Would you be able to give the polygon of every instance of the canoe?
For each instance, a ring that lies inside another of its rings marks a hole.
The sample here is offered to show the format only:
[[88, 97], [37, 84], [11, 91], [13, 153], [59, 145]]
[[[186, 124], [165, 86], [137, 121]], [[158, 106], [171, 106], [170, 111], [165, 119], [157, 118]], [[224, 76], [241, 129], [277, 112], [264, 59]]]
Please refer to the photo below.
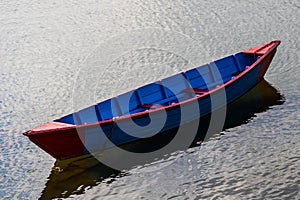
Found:
[[[30, 130], [23, 133], [33, 142], [42, 149], [58, 160], [63, 160], [81, 156], [123, 145], [145, 138], [164, 133], [170, 130], [188, 123], [201, 117], [206, 116], [236, 100], [246, 93], [258, 83], [262, 80], [275, 54], [280, 41], [277, 40], [222, 58], [199, 67], [194, 68], [146, 85], [67, 115]], [[220, 101], [212, 102], [212, 95], [220, 99]], [[158, 126], [149, 126], [153, 121], [157, 122]], [[188, 113], [182, 118], [182, 112]], [[221, 99], [225, 93], [225, 101]]]

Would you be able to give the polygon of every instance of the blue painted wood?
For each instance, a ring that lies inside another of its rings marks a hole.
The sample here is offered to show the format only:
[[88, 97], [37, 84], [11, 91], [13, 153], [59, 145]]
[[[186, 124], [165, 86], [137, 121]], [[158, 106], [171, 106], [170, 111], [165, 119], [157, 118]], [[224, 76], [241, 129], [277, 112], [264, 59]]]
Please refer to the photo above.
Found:
[[135, 90], [135, 92], [140, 103], [140, 105], [143, 105], [144, 104], [144, 100], [143, 102], [142, 98], [140, 94], [140, 92], [137, 88], [137, 90]]
[[174, 98], [175, 94], [176, 96], [178, 101], [183, 101], [191, 98], [192, 96], [189, 94], [182, 91], [189, 88], [191, 88], [189, 83], [188, 85], [186, 78], [181, 74], [178, 74], [162, 80], [162, 86], [166, 88], [166, 94], [168, 98]]
[[241, 68], [242, 71], [246, 69], [246, 66], [249, 66], [255, 62], [255, 58], [254, 58], [253, 54], [249, 54], [239, 53], [235, 55], [235, 56], [240, 64]]
[[101, 119], [105, 120], [112, 119], [114, 117], [120, 116], [121, 114], [120, 108], [115, 98], [113, 98], [102, 102], [96, 105], [96, 109], [98, 109], [99, 114], [101, 117]]
[[144, 104], [153, 104], [164, 99], [165, 99], [164, 93], [162, 90], [159, 82], [155, 82], [155, 83], [150, 84], [137, 89]]
[[55, 120], [56, 122], [60, 122], [70, 124], [75, 125], [74, 114], [73, 113], [68, 115], [67, 115], [59, 119]]
[[98, 113], [97, 115], [97, 110], [94, 105], [84, 109], [79, 111], [80, 112], [75, 113], [76, 115], [75, 120], [77, 125], [87, 124], [91, 123], [95, 123], [102, 120]]
[[[160, 81], [149, 84], [139, 88], [132, 92], [125, 93], [111, 99], [101, 102], [95, 106], [91, 106], [76, 113], [68, 115], [56, 121], [72, 124], [83, 124], [94, 123], [103, 120], [107, 120], [119, 116], [137, 113], [146, 110], [143, 107], [144, 104], [153, 104], [168, 105], [186, 100], [195, 96], [193, 93], [183, 92], [186, 89], [192, 88], [203, 89], [212, 89], [219, 85], [232, 79], [236, 73], [246, 69], [246, 66], [251, 65], [255, 60], [253, 55], [238, 53], [239, 54], [229, 56], [215, 61], [209, 64], [198, 67], [167, 78]], [[235, 90], [230, 90], [228, 97], [228, 100], [234, 99], [234, 92], [240, 93], [243, 87], [248, 88], [244, 85], [236, 86]], [[246, 77], [255, 79], [258, 74], [252, 74]], [[203, 113], [207, 113], [203, 107]]]
[[238, 73], [239, 72], [243, 71], [243, 69], [239, 61], [239, 60], [236, 55], [233, 55], [233, 57], [235, 64], [237, 68]]
[[205, 85], [209, 85], [213, 83], [213, 79], [212, 74], [209, 68], [209, 65], [205, 65], [200, 67], [186, 71], [185, 74], [190, 83], [190, 84], [192, 88], [207, 89], [207, 86]]
[[140, 108], [140, 102], [139, 98], [135, 92], [130, 92], [128, 93], [127, 93], [117, 96], [116, 99], [119, 105], [122, 115], [126, 115], [132, 113], [132, 111], [133, 111], [137, 112]]
[[215, 61], [215, 63], [221, 75], [223, 82], [227, 82], [227, 81], [231, 80], [232, 76], [237, 72], [238, 72], [238, 66], [236, 66], [236, 63], [233, 57], [234, 56], [229, 56], [222, 59]]
[[256, 82], [259, 73], [260, 67], [259, 65], [258, 67], [248, 73], [241, 79], [236, 80], [236, 82], [227, 87], [226, 86], [227, 102], [229, 103], [233, 101], [244, 94], [254, 86], [257, 82], [257, 80]]

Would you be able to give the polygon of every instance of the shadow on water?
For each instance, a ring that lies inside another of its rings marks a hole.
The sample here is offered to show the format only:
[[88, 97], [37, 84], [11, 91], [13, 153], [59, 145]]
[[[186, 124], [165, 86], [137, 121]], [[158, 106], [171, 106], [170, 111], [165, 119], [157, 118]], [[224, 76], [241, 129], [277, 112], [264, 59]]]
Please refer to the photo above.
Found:
[[[101, 164], [98, 160], [91, 156], [81, 157], [65, 161], [56, 161], [40, 198], [41, 199], [64, 198], [68, 197], [73, 194], [82, 194], [85, 190], [101, 183], [109, 184], [118, 178], [126, 175], [126, 172], [121, 172]], [[272, 106], [281, 104], [285, 101], [283, 97], [277, 90], [264, 80], [253, 89], [236, 101], [227, 106], [227, 116], [225, 122], [224, 129], [235, 127], [249, 122], [254, 117], [256, 113], [262, 112], [267, 110]], [[172, 140], [177, 130], [173, 130], [173, 133], [164, 134], [147, 139], [124, 146], [123, 148], [135, 152], [149, 152], [162, 147]], [[196, 138], [191, 147], [198, 145], [204, 138], [204, 137], [210, 117], [208, 116], [200, 119], [200, 124], [201, 130], [199, 130]], [[153, 160], [149, 160], [137, 164], [141, 165], [152, 162], [158, 159], [167, 158], [169, 155], [162, 155], [161, 157]], [[214, 137], [217, 136], [221, 133], [215, 133]]]

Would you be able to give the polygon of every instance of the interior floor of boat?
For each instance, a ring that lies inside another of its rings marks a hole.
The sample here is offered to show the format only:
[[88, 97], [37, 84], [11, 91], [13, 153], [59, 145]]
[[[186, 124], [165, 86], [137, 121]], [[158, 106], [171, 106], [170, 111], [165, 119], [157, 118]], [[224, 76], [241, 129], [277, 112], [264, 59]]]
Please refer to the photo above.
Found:
[[77, 125], [88, 124], [110, 119], [114, 117], [128, 115], [136, 113], [150, 109], [154, 109], [160, 106], [165, 106], [180, 102], [194, 97], [198, 95], [202, 95], [219, 85], [227, 82], [244, 70], [256, 61], [255, 57], [252, 54], [238, 53], [196, 68], [189, 70], [141, 87], [134, 90], [109, 99], [56, 120], [54, 121]]

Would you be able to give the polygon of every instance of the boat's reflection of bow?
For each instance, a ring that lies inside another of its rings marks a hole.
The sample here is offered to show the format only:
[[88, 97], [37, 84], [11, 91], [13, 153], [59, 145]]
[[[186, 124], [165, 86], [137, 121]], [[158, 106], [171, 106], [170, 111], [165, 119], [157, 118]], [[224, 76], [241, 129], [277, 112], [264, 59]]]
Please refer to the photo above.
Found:
[[[127, 174], [113, 169], [112, 169], [100, 163], [98, 160], [91, 156], [81, 157], [83, 158], [64, 161], [56, 161], [40, 198], [41, 199], [63, 198], [71, 195], [84, 193], [84, 190], [88, 187], [92, 187], [100, 183], [105, 181], [106, 184], [115, 180], [114, 179]], [[262, 112], [274, 105], [282, 104], [284, 100], [283, 96], [279, 94], [277, 90], [264, 80], [254, 88], [238, 100], [227, 107], [227, 116], [225, 124], [225, 128], [235, 127], [248, 122], [251, 118], [255, 116], [255, 113]], [[144, 148], [140, 151], [145, 151], [145, 147], [163, 146], [166, 141], [170, 141], [172, 138], [169, 133], [167, 138], [154, 138], [135, 143], [127, 148], [131, 150], [134, 145], [134, 151], [139, 151], [138, 148]], [[202, 133], [200, 133], [198, 139], [203, 139]], [[207, 121], [201, 119], [201, 123], [207, 123]], [[159, 146], [157, 142], [161, 143]], [[151, 151], [151, 147], [150, 149], [146, 151]], [[140, 163], [141, 165], [146, 163]]]

